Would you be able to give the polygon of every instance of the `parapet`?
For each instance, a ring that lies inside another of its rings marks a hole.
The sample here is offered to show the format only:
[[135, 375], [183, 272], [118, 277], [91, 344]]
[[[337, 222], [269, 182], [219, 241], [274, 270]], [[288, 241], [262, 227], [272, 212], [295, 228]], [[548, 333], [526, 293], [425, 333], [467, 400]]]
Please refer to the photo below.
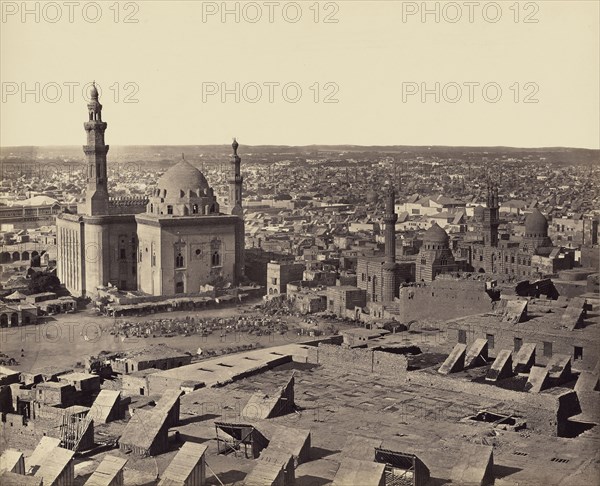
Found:
[[136, 214], [144, 212], [149, 201], [148, 197], [132, 196], [125, 196], [121, 197], [110, 197], [108, 211], [110, 215], [121, 214]]

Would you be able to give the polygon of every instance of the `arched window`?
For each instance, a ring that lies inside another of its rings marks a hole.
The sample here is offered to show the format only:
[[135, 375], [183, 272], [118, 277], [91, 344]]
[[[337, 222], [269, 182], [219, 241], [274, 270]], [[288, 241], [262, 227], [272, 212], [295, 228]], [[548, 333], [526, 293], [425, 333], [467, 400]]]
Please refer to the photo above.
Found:
[[173, 207], [172, 205], [168, 205], [167, 208], [167, 214], [172, 215], [173, 213]]
[[213, 267], [222, 265], [221, 264], [221, 258], [220, 254], [218, 250], [214, 250], [216, 251], [213, 251], [211, 259], [211, 264]]
[[154, 211], [154, 207], [152, 203], [150, 205], [150, 213], [153, 213]]
[[183, 268], [184, 266], [184, 258], [180, 251], [179, 253], [177, 253], [175, 260], [175, 268]]
[[192, 213], [194, 214], [198, 214], [198, 206], [197, 204], [193, 204], [192, 209]]

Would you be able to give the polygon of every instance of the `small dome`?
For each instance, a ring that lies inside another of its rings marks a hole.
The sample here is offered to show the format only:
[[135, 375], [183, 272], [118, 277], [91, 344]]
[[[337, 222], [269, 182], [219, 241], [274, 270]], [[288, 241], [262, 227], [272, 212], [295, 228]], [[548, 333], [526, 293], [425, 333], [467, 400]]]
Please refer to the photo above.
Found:
[[200, 189], [203, 190], [210, 189], [205, 177], [202, 172], [183, 159], [182, 160], [166, 171], [159, 179], [157, 185], [158, 189], [167, 191], [167, 197], [178, 197], [181, 191], [187, 194], [190, 190], [196, 192]]
[[546, 218], [538, 209], [534, 209], [527, 217], [525, 221], [525, 235], [540, 235], [547, 236], [548, 232], [548, 222]]
[[425, 232], [423, 239], [424, 242], [440, 244], [445, 244], [449, 241], [449, 237], [445, 230], [438, 225], [435, 221], [432, 226]]
[[95, 84], [95, 82], [94, 82], [90, 91], [90, 98], [93, 100], [97, 100], [99, 96], [99, 94]]

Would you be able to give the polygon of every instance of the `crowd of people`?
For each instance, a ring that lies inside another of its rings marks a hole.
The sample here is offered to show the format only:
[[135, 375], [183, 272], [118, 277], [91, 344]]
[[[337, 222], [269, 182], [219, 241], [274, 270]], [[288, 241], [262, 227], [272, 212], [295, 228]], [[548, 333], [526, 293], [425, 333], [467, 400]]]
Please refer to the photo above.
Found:
[[[6, 365], [11, 366], [18, 365], [18, 361], [16, 359], [9, 356], [3, 353], [0, 353], [0, 365], [4, 366]], [[23, 352], [21, 356], [24, 356]]]
[[197, 335], [206, 336], [215, 334], [220, 337], [233, 333], [245, 333], [257, 336], [276, 334], [284, 334], [289, 331], [288, 322], [280, 317], [263, 316], [253, 314], [247, 315], [243, 314], [235, 317], [196, 317], [192, 316], [150, 319], [141, 321], [117, 320], [114, 324], [110, 334], [127, 337], [170, 337], [178, 335]]

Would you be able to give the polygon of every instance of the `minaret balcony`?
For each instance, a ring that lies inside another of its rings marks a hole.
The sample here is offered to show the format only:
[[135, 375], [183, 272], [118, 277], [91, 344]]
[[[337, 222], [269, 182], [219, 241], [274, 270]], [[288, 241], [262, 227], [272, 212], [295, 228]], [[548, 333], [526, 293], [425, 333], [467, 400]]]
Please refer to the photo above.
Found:
[[84, 127], [86, 131], [97, 130], [106, 130], [107, 126], [107, 122], [97, 121], [86, 121], [88, 122], [84, 122]]
[[100, 155], [104, 154], [104, 155], [108, 152], [109, 148], [109, 145], [85, 145], [84, 144], [83, 149], [85, 155]]

